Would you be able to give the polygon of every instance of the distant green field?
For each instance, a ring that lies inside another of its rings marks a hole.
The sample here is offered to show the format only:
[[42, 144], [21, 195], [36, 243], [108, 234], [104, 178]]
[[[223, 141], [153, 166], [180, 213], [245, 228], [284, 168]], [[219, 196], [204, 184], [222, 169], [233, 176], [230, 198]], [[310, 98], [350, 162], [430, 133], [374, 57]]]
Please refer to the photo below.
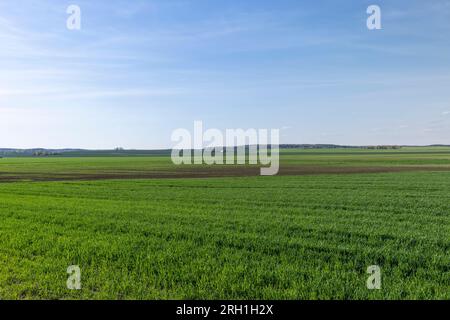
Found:
[[[329, 174], [207, 178], [94, 180], [90, 181], [0, 182], [0, 299], [180, 299], [450, 299], [450, 153], [449, 149], [417, 149], [395, 153], [376, 151], [372, 154], [334, 150], [309, 151], [288, 150], [282, 154], [282, 166], [419, 166], [415, 172], [347, 174]], [[127, 172], [177, 171], [166, 156], [145, 157], [9, 158], [0, 160], [0, 177], [10, 175], [27, 180], [32, 176], [81, 173], [88, 174]], [[82, 271], [82, 290], [68, 290], [66, 286], [68, 265], [79, 265]], [[382, 290], [368, 290], [366, 268], [371, 265], [379, 265], [382, 272]], [[449, 171], [421, 171], [420, 166], [443, 168]]]
[[[94, 174], [131, 174], [167, 172], [172, 172], [182, 169], [198, 169], [198, 165], [184, 165], [180, 167], [173, 165], [169, 156], [154, 155], [150, 156], [143, 156], [130, 155], [118, 157], [83, 157], [79, 156], [71, 157], [0, 158], [0, 178], [10, 176], [18, 176], [25, 179], [36, 175], [44, 177], [49, 175]], [[433, 166], [450, 168], [450, 147], [411, 147], [398, 150], [336, 149], [316, 149], [312, 150], [296, 149], [282, 149], [280, 152], [281, 166], [312, 166], [335, 167], [365, 167]], [[230, 167], [226, 165], [221, 167]]]

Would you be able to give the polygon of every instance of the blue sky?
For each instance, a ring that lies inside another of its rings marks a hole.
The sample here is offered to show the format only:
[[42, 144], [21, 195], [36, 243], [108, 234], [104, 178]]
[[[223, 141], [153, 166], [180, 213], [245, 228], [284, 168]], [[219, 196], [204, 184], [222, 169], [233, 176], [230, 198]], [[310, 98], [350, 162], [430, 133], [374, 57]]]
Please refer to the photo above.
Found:
[[[176, 128], [192, 128], [194, 120], [203, 120], [205, 128], [281, 128], [281, 143], [330, 143], [355, 145], [378, 144], [415, 144], [450, 143], [450, 0], [416, 1], [340, 1], [192, 0], [88, 0], [16, 0], [0, 2], [0, 147], [49, 147], [111, 148], [117, 146], [128, 148], [164, 148], [172, 146], [171, 133]], [[80, 6], [82, 13], [82, 28], [78, 32], [66, 29], [66, 8], [72, 4]], [[382, 14], [382, 30], [369, 31], [366, 27], [367, 7], [373, 4], [380, 5]]]

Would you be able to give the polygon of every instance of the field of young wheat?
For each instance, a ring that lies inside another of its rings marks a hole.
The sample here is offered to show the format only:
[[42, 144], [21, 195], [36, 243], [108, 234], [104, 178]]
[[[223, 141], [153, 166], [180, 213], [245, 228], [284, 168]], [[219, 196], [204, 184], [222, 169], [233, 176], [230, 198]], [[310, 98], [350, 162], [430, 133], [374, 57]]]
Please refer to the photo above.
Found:
[[[69, 299], [91, 298], [102, 299], [420, 299], [450, 299], [450, 153], [433, 148], [432, 152], [370, 153], [286, 151], [282, 156], [282, 168], [303, 168], [272, 177], [246, 175], [239, 177], [231, 170], [231, 176], [210, 177], [202, 168], [189, 167], [192, 177], [188, 178], [182, 168], [174, 168], [166, 157], [12, 158], [0, 160], [0, 299]], [[377, 265], [381, 273], [381, 290], [368, 290], [366, 283], [368, 278], [367, 267]], [[79, 266], [81, 273], [81, 290], [71, 290], [67, 288], [68, 266]], [[341, 168], [356, 168], [358, 173]], [[331, 167], [336, 173], [326, 173]]]

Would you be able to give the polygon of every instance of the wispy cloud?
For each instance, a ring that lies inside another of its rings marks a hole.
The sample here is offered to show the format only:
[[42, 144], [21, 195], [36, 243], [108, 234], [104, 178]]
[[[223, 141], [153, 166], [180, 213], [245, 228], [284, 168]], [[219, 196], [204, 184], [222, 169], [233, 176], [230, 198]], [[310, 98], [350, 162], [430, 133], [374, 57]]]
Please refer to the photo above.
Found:
[[129, 97], [145, 97], [168, 96], [180, 95], [188, 93], [186, 89], [170, 88], [163, 89], [147, 88], [119, 89], [115, 90], [101, 90], [71, 89], [73, 90], [64, 89], [58, 90], [42, 88], [34, 88], [29, 90], [0, 90], [0, 97], [22, 97], [29, 96], [33, 97], [43, 96], [52, 99], [71, 99], [106, 98]]

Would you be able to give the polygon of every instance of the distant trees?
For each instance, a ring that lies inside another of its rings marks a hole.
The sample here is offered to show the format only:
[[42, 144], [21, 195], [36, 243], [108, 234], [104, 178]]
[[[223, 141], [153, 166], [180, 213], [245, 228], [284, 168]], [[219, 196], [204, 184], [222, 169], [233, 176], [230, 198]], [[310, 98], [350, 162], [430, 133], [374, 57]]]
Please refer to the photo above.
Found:
[[337, 148], [341, 149], [346, 148], [346, 149], [350, 148], [351, 149], [355, 148], [364, 149], [379, 149], [379, 150], [383, 149], [387, 150], [388, 149], [401, 149], [401, 146], [395, 145], [386, 145], [364, 146], [354, 146], [344, 145], [324, 144], [281, 144], [278, 146], [282, 149], [296, 148], [301, 149], [337, 149]]
[[401, 149], [401, 146], [393, 145], [392, 146], [388, 145], [379, 145], [377, 146], [368, 146], [367, 149], [384, 150], [390, 150], [397, 149]]
[[43, 150], [41, 150], [33, 152], [33, 156], [38, 157], [53, 156], [60, 155], [60, 153], [47, 151]]

